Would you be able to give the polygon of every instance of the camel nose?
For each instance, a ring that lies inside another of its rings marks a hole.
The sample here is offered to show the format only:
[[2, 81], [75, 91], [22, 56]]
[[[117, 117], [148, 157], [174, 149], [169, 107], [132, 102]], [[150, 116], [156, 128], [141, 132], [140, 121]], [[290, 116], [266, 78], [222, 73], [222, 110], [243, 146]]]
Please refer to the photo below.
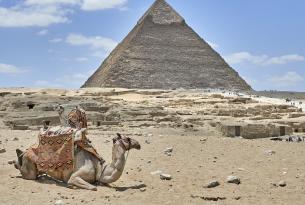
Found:
[[140, 150], [141, 149], [141, 145], [139, 144], [138, 143], [135, 147], [135, 149]]

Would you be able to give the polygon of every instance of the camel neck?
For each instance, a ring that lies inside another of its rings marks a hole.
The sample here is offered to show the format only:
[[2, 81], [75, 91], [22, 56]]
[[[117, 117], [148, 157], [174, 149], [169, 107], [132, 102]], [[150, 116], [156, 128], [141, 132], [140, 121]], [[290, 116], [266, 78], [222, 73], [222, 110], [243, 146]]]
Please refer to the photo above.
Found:
[[125, 165], [126, 160], [125, 155], [126, 150], [122, 148], [119, 144], [115, 144], [113, 147], [112, 152], [112, 162], [109, 164], [105, 165], [101, 174], [100, 181], [101, 182], [107, 184], [112, 183], [118, 180], [121, 176], [123, 172]]

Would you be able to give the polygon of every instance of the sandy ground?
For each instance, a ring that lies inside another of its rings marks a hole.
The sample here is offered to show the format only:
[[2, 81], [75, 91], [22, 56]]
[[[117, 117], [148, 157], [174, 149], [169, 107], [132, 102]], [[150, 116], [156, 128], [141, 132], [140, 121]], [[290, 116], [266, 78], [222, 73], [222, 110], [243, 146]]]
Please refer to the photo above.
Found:
[[[26, 181], [20, 177], [20, 173], [6, 162], [15, 158], [14, 150], [19, 147], [25, 148], [35, 142], [37, 133], [33, 131], [29, 132], [1, 130], [1, 147], [5, 147], [7, 152], [0, 155], [0, 162], [1, 166], [0, 173], [0, 204], [6, 205], [15, 204], [54, 204], [56, 200], [61, 199], [67, 204], [208, 204], [304, 204], [305, 198], [305, 153], [304, 144], [290, 144], [282, 142], [273, 142], [266, 139], [249, 141], [242, 139], [232, 139], [222, 137], [211, 128], [206, 127], [194, 133], [185, 132], [181, 130], [167, 129], [156, 129], [134, 130], [130, 132], [123, 130], [103, 131], [94, 129], [89, 136], [104, 158], [109, 162], [111, 150], [111, 142], [108, 142], [116, 131], [129, 134], [140, 141], [142, 145], [142, 150], [130, 152], [124, 174], [120, 180], [109, 187], [99, 187], [97, 192], [82, 190], [71, 190], [66, 188], [64, 184], [57, 183], [51, 180]], [[156, 169], [172, 175], [173, 179], [169, 181], [161, 181], [158, 175], [151, 175]], [[238, 185], [225, 183], [227, 175], [236, 175], [240, 177], [242, 183]], [[221, 185], [215, 188], [207, 189], [202, 186], [215, 179], [219, 181]], [[224, 201], [212, 202], [203, 200], [199, 197], [226, 197]], [[287, 183], [287, 187], [275, 187], [269, 183], [276, 183], [284, 179]], [[163, 150], [168, 147], [173, 147], [174, 151], [170, 157], [163, 154]], [[266, 150], [275, 150], [275, 155], [267, 155]], [[200, 142], [201, 138], [207, 138], [207, 142]], [[148, 140], [151, 144], [146, 144], [144, 140]], [[19, 141], [13, 141], [16, 136]], [[145, 186], [145, 191], [141, 190]]]
[[[214, 128], [207, 124], [196, 130], [191, 130], [168, 128], [125, 128], [93, 129], [89, 130], [89, 137], [100, 153], [108, 163], [111, 158], [112, 137], [118, 132], [123, 133], [138, 140], [142, 146], [141, 151], [131, 150], [122, 179], [108, 187], [98, 187], [98, 191], [94, 192], [85, 190], [73, 190], [66, 188], [66, 185], [49, 179], [42, 178], [36, 181], [29, 181], [22, 179], [19, 171], [8, 164], [9, 160], [16, 159], [15, 152], [16, 148], [24, 149], [36, 142], [38, 131], [14, 131], [6, 129], [2, 126], [0, 118], [0, 149], [5, 148], [6, 152], [0, 154], [0, 205], [28, 205], [55, 204], [55, 200], [61, 200], [66, 204], [199, 204], [237, 204], [246, 205], [250, 204], [265, 205], [272, 204], [281, 205], [294, 204], [292, 205], [305, 204], [305, 143], [272, 142], [268, 139], [248, 140], [237, 138], [225, 138]], [[171, 175], [173, 179], [169, 181], [161, 181], [158, 175], [151, 175], [158, 170]], [[228, 184], [225, 179], [230, 175], [241, 177], [241, 185]], [[204, 188], [207, 183], [214, 180], [220, 181], [220, 186], [210, 189]], [[207, 197], [220, 197], [226, 199], [215, 202], [203, 200]], [[167, 156], [162, 151], [168, 147], [173, 147], [172, 156]], [[282, 180], [286, 181], [287, 187], [280, 187], [272, 185]], [[271, 155], [267, 153], [268, 149], [276, 152]]]

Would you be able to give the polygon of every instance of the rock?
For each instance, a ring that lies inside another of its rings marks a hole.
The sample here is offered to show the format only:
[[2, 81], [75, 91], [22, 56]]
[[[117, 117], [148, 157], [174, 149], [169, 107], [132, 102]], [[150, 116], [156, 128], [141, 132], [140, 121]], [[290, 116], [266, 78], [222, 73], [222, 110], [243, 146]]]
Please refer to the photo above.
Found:
[[61, 200], [57, 200], [55, 203], [55, 205], [64, 205], [64, 202]]
[[172, 178], [172, 176], [171, 175], [162, 173], [161, 175], [160, 173], [160, 179], [163, 180], [171, 180]]
[[228, 176], [227, 179], [227, 183], [229, 183], [240, 184], [241, 182], [240, 178], [236, 176]]
[[147, 190], [145, 189], [147, 188], [144, 187], [140, 188], [141, 193], [142, 192], [145, 192]]
[[9, 160], [8, 163], [10, 165], [14, 164], [14, 160]]
[[214, 188], [220, 185], [220, 183], [219, 182], [215, 180], [216, 181], [212, 181], [208, 183], [205, 187], [206, 188]]
[[18, 141], [20, 139], [16, 137], [12, 139], [14, 140], [12, 141]]
[[7, 152], [6, 151], [6, 149], [2, 148], [4, 149], [0, 149], [0, 154]]
[[10, 128], [13, 130], [28, 130], [29, 128], [29, 126], [25, 125], [19, 125], [11, 124]]
[[201, 137], [200, 142], [206, 142], [207, 140], [207, 138], [202, 138]]
[[173, 152], [173, 148], [171, 146], [170, 148], [166, 148], [164, 151], [164, 154], [168, 155], [166, 156], [171, 156], [172, 152]]
[[275, 154], [276, 152], [272, 150], [268, 150], [267, 149], [266, 154], [271, 155]]
[[226, 197], [203, 197], [205, 196], [201, 197], [200, 198], [206, 201], [217, 201], [226, 200]]
[[285, 187], [287, 184], [285, 181], [281, 181], [277, 184], [281, 187]]
[[145, 140], [146, 145], [147, 144], [148, 144], [152, 143], [148, 140]]

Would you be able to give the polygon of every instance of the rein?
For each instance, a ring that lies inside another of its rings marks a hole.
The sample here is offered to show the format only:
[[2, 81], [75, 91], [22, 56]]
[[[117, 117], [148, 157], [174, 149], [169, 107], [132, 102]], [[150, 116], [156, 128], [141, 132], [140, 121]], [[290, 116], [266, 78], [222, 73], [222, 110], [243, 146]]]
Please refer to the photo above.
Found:
[[[122, 141], [122, 139], [119, 140], [119, 141], [121, 145], [122, 145], [124, 150], [125, 150], [125, 153], [127, 150], [127, 155], [125, 157], [125, 164], [126, 164], [129, 154], [131, 143], [129, 140], [129, 149], [127, 149], [125, 145]], [[100, 176], [95, 178], [98, 178], [103, 175], [104, 172], [108, 166], [109, 165], [105, 165], [104, 168], [102, 163], [101, 165], [103, 168], [100, 175], [98, 175]], [[115, 169], [117, 169], [116, 166]]]
[[119, 141], [121, 145], [122, 145], [124, 150], [127, 151], [127, 155], [125, 157], [125, 164], [126, 164], [129, 154], [131, 144], [130, 140], [129, 142], [128, 140], [129, 146], [128, 150], [125, 145], [122, 141], [122, 139], [119, 140]]

